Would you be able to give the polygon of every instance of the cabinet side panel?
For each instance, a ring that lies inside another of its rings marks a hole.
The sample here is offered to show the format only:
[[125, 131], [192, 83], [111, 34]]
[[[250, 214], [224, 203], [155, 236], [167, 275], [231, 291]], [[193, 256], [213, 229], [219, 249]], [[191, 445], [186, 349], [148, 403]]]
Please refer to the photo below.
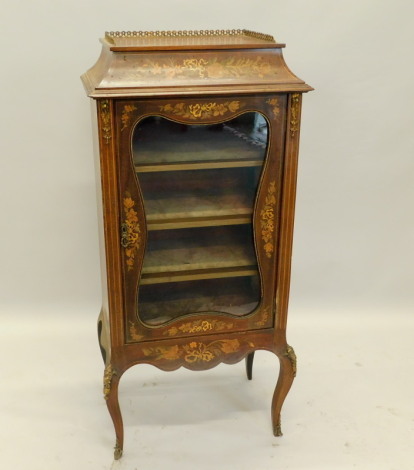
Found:
[[103, 357], [106, 364], [110, 363], [111, 357], [109, 312], [108, 295], [107, 265], [106, 260], [105, 246], [104, 223], [102, 196], [102, 183], [100, 158], [99, 135], [97, 105], [96, 101], [92, 99], [90, 101], [91, 120], [92, 126], [93, 144], [95, 175], [95, 186], [96, 194], [97, 214], [99, 245], [100, 268], [101, 274], [101, 288], [102, 304], [100, 313], [98, 319], [98, 333], [100, 348], [104, 350]]
[[297, 93], [290, 94], [287, 121], [285, 156], [283, 175], [282, 206], [279, 246], [279, 262], [277, 279], [277, 305], [276, 328], [286, 330], [290, 284], [293, 235], [296, 191], [299, 143], [300, 117], [302, 95]]
[[101, 252], [101, 260], [103, 291], [103, 308], [105, 317], [109, 320], [111, 346], [123, 345], [122, 288], [121, 278], [120, 251], [119, 208], [115, 145], [113, 120], [113, 104], [111, 100], [99, 100], [96, 106], [95, 116], [98, 126], [98, 133], [96, 159], [99, 225]]
[[102, 191], [101, 166], [100, 161], [100, 155], [98, 129], [98, 124], [97, 105], [94, 99], [90, 99], [90, 105], [92, 126], [93, 142], [95, 177], [96, 200], [97, 206], [98, 225], [99, 247], [101, 275], [102, 297], [102, 309], [105, 322], [108, 323], [109, 319], [108, 296], [106, 266], [105, 246], [103, 216]]

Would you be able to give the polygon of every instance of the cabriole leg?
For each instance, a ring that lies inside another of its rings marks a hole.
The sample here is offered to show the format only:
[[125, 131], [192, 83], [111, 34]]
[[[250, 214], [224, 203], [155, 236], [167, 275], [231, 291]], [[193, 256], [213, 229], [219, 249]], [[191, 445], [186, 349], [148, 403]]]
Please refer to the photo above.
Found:
[[287, 345], [285, 349], [277, 351], [276, 353], [279, 359], [280, 367], [279, 375], [272, 401], [272, 416], [273, 432], [275, 436], [282, 436], [281, 423], [281, 409], [285, 399], [291, 387], [293, 380], [296, 375], [296, 369], [297, 365], [295, 352], [291, 346]]
[[101, 353], [104, 364], [106, 361], [107, 353], [105, 348], [103, 344], [102, 343], [102, 332], [103, 326], [101, 318], [100, 320], [99, 318], [97, 326], [98, 334], [98, 340]]
[[245, 362], [246, 368], [246, 372], [248, 380], [252, 380], [252, 372], [254, 356], [254, 351], [253, 351], [246, 356]]
[[116, 437], [116, 441], [114, 451], [114, 459], [117, 460], [121, 458], [123, 450], [123, 443], [124, 437], [122, 416], [119, 405], [118, 396], [118, 387], [121, 374], [110, 364], [106, 366], [104, 374], [104, 397], [106, 401], [108, 409], [114, 425]]

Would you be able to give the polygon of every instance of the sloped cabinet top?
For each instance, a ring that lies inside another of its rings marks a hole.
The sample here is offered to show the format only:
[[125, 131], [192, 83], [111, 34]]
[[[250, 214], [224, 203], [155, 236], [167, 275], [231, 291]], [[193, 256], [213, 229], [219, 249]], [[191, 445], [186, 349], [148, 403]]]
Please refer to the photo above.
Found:
[[283, 44], [277, 43], [271, 36], [246, 30], [221, 30], [217, 31], [170, 31], [148, 32], [109, 32], [102, 40], [102, 51], [97, 63], [81, 77], [87, 94], [92, 98], [197, 94], [253, 93], [258, 92], [306, 92], [313, 89], [294, 75], [285, 64], [282, 53]]

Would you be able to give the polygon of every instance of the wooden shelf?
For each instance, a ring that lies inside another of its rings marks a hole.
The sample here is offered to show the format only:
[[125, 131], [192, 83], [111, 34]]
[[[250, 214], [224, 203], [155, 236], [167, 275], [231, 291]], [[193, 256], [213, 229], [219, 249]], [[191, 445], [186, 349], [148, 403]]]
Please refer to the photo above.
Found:
[[251, 223], [251, 219], [253, 211], [253, 198], [249, 198], [247, 194], [236, 192], [232, 189], [220, 189], [215, 191], [183, 191], [173, 194], [158, 192], [145, 194], [146, 218], [149, 230], [160, 230], [169, 229], [226, 225], [243, 224]]
[[251, 224], [251, 216], [227, 216], [223, 215], [222, 217], [217, 217], [205, 218], [201, 217], [166, 220], [150, 222], [147, 226], [149, 231], [158, 230], [166, 230], [186, 228], [213, 227], [234, 225]]
[[183, 163], [155, 164], [144, 165], [138, 164], [135, 165], [135, 170], [137, 173], [177, 171], [194, 170], [219, 169], [226, 168], [260, 167], [263, 165], [263, 160], [255, 159], [235, 159], [231, 160], [211, 161], [196, 162], [198, 161], [191, 161]]
[[164, 232], [154, 232], [147, 247], [142, 273], [142, 284], [174, 282], [180, 282], [188, 280], [246, 276], [257, 274], [256, 259], [252, 243], [243, 243], [243, 237], [248, 236], [248, 230], [238, 228], [218, 228], [200, 230], [196, 229], [179, 231], [173, 236]]
[[252, 267], [223, 269], [199, 270], [195, 270], [187, 272], [177, 272], [153, 274], [142, 274], [140, 285], [158, 284], [191, 281], [197, 280], [216, 279], [231, 278], [236, 277], [253, 276], [258, 274], [257, 268], [250, 266]]

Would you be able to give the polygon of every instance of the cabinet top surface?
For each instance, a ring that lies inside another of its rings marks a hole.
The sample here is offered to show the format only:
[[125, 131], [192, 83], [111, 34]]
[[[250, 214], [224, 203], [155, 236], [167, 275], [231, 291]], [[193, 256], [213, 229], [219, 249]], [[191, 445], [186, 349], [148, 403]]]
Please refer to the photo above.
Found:
[[111, 51], [120, 52], [154, 50], [160, 51], [165, 50], [211, 49], [241, 49], [264, 48], [281, 48], [285, 45], [277, 43], [271, 35], [255, 32], [248, 30], [232, 29], [234, 30], [212, 30], [190, 31], [138, 31], [106, 32], [102, 42], [109, 45]]

